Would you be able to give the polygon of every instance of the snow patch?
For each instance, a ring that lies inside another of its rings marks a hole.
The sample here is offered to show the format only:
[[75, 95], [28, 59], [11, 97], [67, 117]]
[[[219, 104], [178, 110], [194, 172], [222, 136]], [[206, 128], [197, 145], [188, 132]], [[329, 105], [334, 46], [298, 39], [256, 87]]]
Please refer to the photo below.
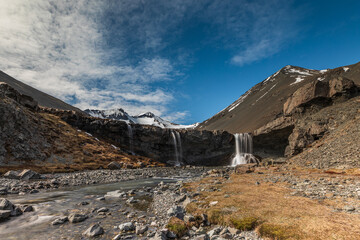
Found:
[[257, 103], [260, 99], [261, 99], [273, 89], [277, 84], [277, 83], [273, 85], [269, 90], [256, 100]]
[[343, 69], [346, 73], [349, 69], [348, 67], [343, 67]]
[[322, 81], [325, 80], [325, 77], [318, 77], [317, 79], [318, 81]]
[[318, 71], [321, 73], [325, 73], [330, 69], [325, 69], [323, 70]]
[[248, 97], [251, 92], [251, 90], [249, 90], [237, 100], [227, 108], [229, 109], [228, 112], [229, 112], [233, 110], [238, 106]]
[[172, 123], [161, 118], [150, 112], [143, 113], [136, 116], [131, 116], [126, 112], [123, 109], [119, 108], [121, 109], [99, 110], [94, 110], [86, 109], [85, 112], [87, 113], [91, 116], [100, 118], [105, 119], [109, 119], [121, 121], [128, 123], [144, 125], [148, 125], [155, 126], [163, 128], [171, 128], [178, 129], [191, 128], [195, 128], [200, 123], [191, 124], [193, 125], [181, 125]]
[[301, 82], [305, 79], [303, 77], [299, 76], [300, 77], [296, 77], [295, 82], [294, 82], [289, 85], [293, 85]]

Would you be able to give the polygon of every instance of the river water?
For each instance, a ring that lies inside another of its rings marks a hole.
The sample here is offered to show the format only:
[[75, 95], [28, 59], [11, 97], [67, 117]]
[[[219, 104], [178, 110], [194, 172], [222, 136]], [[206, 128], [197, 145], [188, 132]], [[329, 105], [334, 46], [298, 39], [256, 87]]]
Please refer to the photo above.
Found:
[[[119, 232], [113, 227], [131, 220], [127, 217], [128, 213], [134, 212], [138, 217], [144, 215], [144, 218], [140, 218], [138, 221], [146, 222], [153, 214], [147, 211], [152, 199], [146, 188], [157, 186], [162, 181], [166, 183], [175, 182], [182, 179], [158, 178], [147, 178], [149, 179], [134, 180], [108, 184], [91, 185], [79, 187], [73, 187], [64, 189], [25, 195], [21, 196], [17, 195], [4, 196], [14, 204], [24, 204], [33, 205], [35, 212], [27, 212], [17, 217], [13, 217], [4, 222], [0, 223], [0, 239], [19, 239], [23, 240], [32, 239], [88, 239], [81, 235], [91, 224], [100, 222], [100, 225], [104, 228], [105, 234], [97, 239], [111, 239]], [[132, 205], [126, 204], [125, 199], [115, 198], [106, 198], [106, 200], [100, 201], [96, 199], [102, 196], [108, 192], [116, 190], [127, 191], [131, 189], [138, 189], [137, 194], [133, 196], [140, 201], [136, 204]], [[59, 216], [67, 216], [73, 212], [78, 212], [87, 214], [89, 218], [83, 222], [73, 224], [68, 222], [61, 225], [51, 225], [51, 222]], [[103, 207], [109, 208], [109, 213], [102, 215], [93, 210]], [[87, 205], [82, 205], [81, 202], [87, 202]]]

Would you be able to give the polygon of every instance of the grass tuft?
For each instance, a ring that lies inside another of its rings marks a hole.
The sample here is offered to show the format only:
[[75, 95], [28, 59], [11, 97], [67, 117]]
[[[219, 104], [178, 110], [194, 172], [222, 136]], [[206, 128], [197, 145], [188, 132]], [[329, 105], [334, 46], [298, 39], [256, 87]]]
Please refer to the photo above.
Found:
[[167, 227], [170, 231], [174, 232], [179, 238], [183, 236], [187, 231], [187, 227], [184, 221], [178, 218], [174, 217], [171, 217], [169, 221]]
[[253, 217], [246, 217], [242, 218], [233, 218], [232, 217], [231, 222], [235, 228], [244, 231], [248, 231], [252, 230], [258, 225], [259, 221], [257, 218]]

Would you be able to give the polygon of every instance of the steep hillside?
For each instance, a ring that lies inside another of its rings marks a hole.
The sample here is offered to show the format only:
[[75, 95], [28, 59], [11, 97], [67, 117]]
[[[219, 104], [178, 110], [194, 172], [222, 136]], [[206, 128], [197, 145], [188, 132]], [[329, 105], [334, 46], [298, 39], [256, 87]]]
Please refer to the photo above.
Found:
[[85, 132], [76, 129], [60, 119], [59, 117], [51, 114], [40, 112], [37, 103], [30, 97], [21, 94], [5, 83], [0, 83], [0, 166], [1, 172], [11, 169], [17, 169], [27, 167], [43, 172], [56, 171], [71, 171], [85, 169], [96, 169], [100, 167], [104, 167], [112, 161], [116, 161], [136, 164], [140, 161], [147, 165], [151, 162], [147, 158], [135, 156], [130, 156], [108, 143], [96, 138]]
[[272, 121], [283, 114], [283, 105], [292, 94], [298, 89], [308, 83], [316, 81], [327, 81], [340, 76], [351, 80], [360, 86], [360, 63], [328, 70], [312, 70], [288, 65], [281, 69], [277, 72], [252, 88], [244, 94], [232, 104], [209, 119], [200, 124], [197, 128], [209, 130], [225, 130], [232, 133], [241, 132], [251, 132], [259, 128]]
[[304, 129], [308, 128], [315, 122], [318, 126], [326, 127], [328, 131], [326, 133], [322, 138], [313, 142], [301, 153], [291, 158], [289, 163], [314, 168], [334, 168], [341, 169], [358, 168], [360, 165], [360, 109], [360, 97], [356, 97], [348, 101], [322, 110], [312, 116], [311, 119], [307, 118], [303, 123], [309, 125], [301, 127]]
[[5, 82], [20, 93], [25, 95], [30, 96], [35, 100], [37, 101], [40, 106], [67, 110], [81, 111], [81, 110], [70, 105], [56, 98], [38, 90], [32, 87], [17, 80], [12, 77], [1, 71], [0, 72], [0, 82]]

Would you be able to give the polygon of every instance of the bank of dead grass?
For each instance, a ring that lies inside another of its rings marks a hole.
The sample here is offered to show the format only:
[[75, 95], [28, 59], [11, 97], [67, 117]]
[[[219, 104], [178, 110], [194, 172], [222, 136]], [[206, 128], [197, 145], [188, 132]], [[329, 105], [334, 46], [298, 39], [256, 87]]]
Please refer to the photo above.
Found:
[[[261, 183], [259, 186], [254, 183], [259, 180], [260, 176], [256, 175], [245, 174], [243, 175], [233, 175], [230, 182], [226, 182], [220, 187], [221, 191], [210, 192], [204, 191], [198, 198], [198, 202], [188, 206], [186, 209], [196, 215], [204, 212], [210, 215], [216, 212], [216, 219], [219, 219], [218, 224], [230, 225], [236, 227], [237, 223], [233, 219], [238, 219], [239, 226], [244, 226], [241, 219], [251, 219], [256, 220], [256, 230], [265, 237], [276, 239], [360, 239], [360, 229], [357, 227], [360, 223], [360, 218], [358, 215], [339, 212], [334, 212], [332, 207], [340, 203], [329, 200], [321, 202], [304, 197], [290, 196], [290, 190], [281, 184]], [[194, 191], [199, 188], [207, 188], [212, 186], [213, 178], [206, 178], [199, 182], [188, 184], [186, 187]], [[209, 207], [210, 201], [219, 201], [215, 206]], [[233, 209], [231, 213], [225, 209]]]

